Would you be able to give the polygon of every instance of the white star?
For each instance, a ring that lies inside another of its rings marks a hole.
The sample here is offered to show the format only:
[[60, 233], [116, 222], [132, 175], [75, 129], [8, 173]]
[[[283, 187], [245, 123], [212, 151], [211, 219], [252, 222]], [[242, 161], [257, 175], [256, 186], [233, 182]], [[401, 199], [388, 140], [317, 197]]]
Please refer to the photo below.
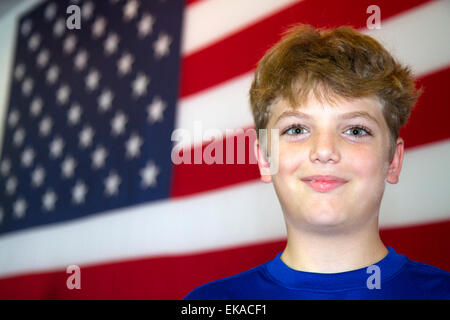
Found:
[[63, 52], [66, 54], [71, 54], [75, 50], [77, 42], [77, 38], [74, 34], [70, 34], [64, 41], [63, 46]]
[[51, 117], [47, 116], [41, 120], [41, 121], [39, 125], [39, 132], [42, 137], [45, 137], [49, 135], [51, 131], [53, 124]]
[[22, 80], [25, 74], [25, 65], [23, 63], [19, 63], [16, 67], [14, 73], [14, 75], [15, 79], [19, 81]]
[[107, 150], [102, 146], [98, 146], [91, 156], [92, 160], [92, 167], [95, 169], [103, 168], [105, 164], [106, 157], [108, 156]]
[[85, 81], [87, 89], [90, 91], [96, 90], [99, 84], [99, 81], [101, 77], [100, 73], [96, 70], [91, 70], [87, 76]]
[[78, 52], [74, 59], [74, 63], [76, 71], [81, 71], [85, 69], [89, 56], [86, 50], [83, 49]]
[[160, 97], [156, 96], [153, 100], [151, 104], [147, 107], [148, 116], [148, 120], [150, 123], [159, 122], [163, 120], [163, 113], [166, 108], [166, 104]]
[[36, 51], [38, 48], [41, 42], [41, 38], [40, 34], [36, 33], [33, 33], [33, 34], [30, 38], [28, 42], [28, 48], [32, 51]]
[[71, 126], [75, 125], [79, 123], [82, 112], [82, 110], [79, 104], [74, 102], [68, 112], [68, 121]]
[[123, 17], [125, 21], [129, 21], [136, 17], [138, 10], [139, 6], [139, 2], [135, 0], [128, 0], [126, 5], [124, 6], [123, 11]]
[[140, 149], [143, 143], [142, 138], [136, 134], [132, 134], [132, 136], [127, 140], [126, 145], [126, 154], [127, 158], [134, 158], [139, 156], [140, 154]]
[[147, 162], [146, 166], [142, 169], [140, 171], [140, 175], [142, 180], [141, 182], [141, 186], [146, 189], [146, 188], [155, 186], [157, 181], [156, 178], [159, 172], [159, 170], [157, 166], [155, 166], [153, 162]]
[[16, 177], [12, 176], [13, 177], [9, 177], [6, 182], [6, 190], [7, 194], [11, 196], [11, 195], [15, 193], [18, 183], [18, 181]]
[[28, 20], [23, 21], [21, 25], [21, 33], [23, 36], [27, 36], [31, 31], [33, 26], [32, 21], [30, 19], [26, 19]]
[[2, 160], [0, 167], [0, 171], [3, 176], [7, 176], [9, 173], [11, 169], [11, 163], [10, 159], [6, 158]]
[[92, 34], [94, 37], [95, 38], [100, 38], [104, 33], [106, 28], [107, 22], [105, 18], [101, 16], [98, 16], [92, 26]]
[[92, 145], [92, 140], [95, 133], [91, 126], [85, 126], [79, 135], [79, 143], [82, 148], [86, 148]]
[[8, 118], [8, 125], [12, 128], [16, 126], [20, 118], [20, 113], [17, 109], [13, 109], [15, 110], [10, 111]]
[[45, 10], [44, 13], [45, 20], [49, 21], [53, 20], [56, 15], [57, 9], [57, 7], [55, 3], [48, 4]]
[[39, 97], [35, 97], [32, 101], [30, 107], [30, 112], [33, 117], [34, 117], [38, 116], [41, 112], [42, 111], [43, 103], [42, 99]]
[[26, 167], [30, 167], [31, 166], [33, 162], [35, 157], [35, 153], [33, 149], [29, 147], [27, 147], [22, 153], [21, 160], [22, 166]]
[[84, 3], [81, 9], [81, 14], [84, 19], [87, 20], [91, 18], [93, 14], [94, 8], [94, 6], [92, 2], [90, 1], [85, 3]]
[[13, 207], [14, 218], [20, 219], [24, 217], [28, 206], [26, 201], [23, 197], [20, 197], [14, 202]]
[[64, 19], [63, 18], [59, 18], [55, 23], [53, 27], [53, 33], [56, 38], [60, 38], [64, 33], [66, 28], [66, 24]]
[[72, 201], [76, 204], [81, 204], [85, 202], [85, 197], [88, 191], [88, 189], [85, 183], [79, 180], [76, 184], [72, 190]]
[[111, 90], [108, 89], [104, 89], [99, 97], [97, 101], [98, 101], [99, 109], [101, 112], [105, 112], [109, 110], [111, 106], [112, 102], [114, 98], [114, 95]]
[[21, 146], [22, 145], [26, 135], [25, 130], [22, 128], [18, 128], [15, 132], [13, 136], [13, 144], [17, 147]]
[[66, 104], [68, 101], [70, 97], [71, 91], [70, 87], [66, 84], [62, 84], [57, 91], [56, 98], [58, 104], [61, 105]]
[[126, 74], [130, 73], [133, 62], [134, 62], [134, 57], [129, 53], [127, 52], [122, 55], [117, 64], [118, 70], [119, 75], [122, 76]]
[[157, 40], [153, 43], [154, 53], [155, 57], [158, 58], [158, 59], [168, 55], [170, 52], [170, 45], [172, 41], [171, 37], [164, 33], [160, 33], [160, 34]]
[[140, 72], [139, 72], [136, 77], [132, 84], [133, 94], [134, 98], [138, 98], [142, 96], [147, 93], [147, 87], [150, 81], [148, 77]]
[[106, 55], [108, 56], [115, 53], [117, 50], [118, 45], [120, 40], [118, 35], [115, 33], [109, 33], [109, 34], [104, 43], [104, 50]]
[[62, 154], [64, 146], [65, 146], [64, 141], [60, 136], [56, 136], [52, 141], [49, 148], [50, 150], [50, 154], [49, 152], [50, 158], [51, 158], [55, 159], [60, 157]]
[[121, 180], [117, 173], [113, 172], [108, 175], [108, 177], [104, 180], [105, 188], [105, 193], [107, 197], [109, 197], [118, 193], [118, 189], [121, 182]]
[[46, 75], [46, 79], [47, 83], [51, 85], [55, 83], [58, 79], [60, 71], [59, 72], [59, 67], [56, 65], [52, 65], [48, 70]]
[[50, 57], [50, 53], [48, 49], [41, 49], [37, 57], [37, 67], [41, 69], [47, 66]]
[[28, 77], [23, 81], [22, 86], [22, 91], [25, 96], [29, 96], [31, 93], [34, 87], [34, 80]]
[[127, 118], [126, 115], [121, 112], [117, 112], [115, 116], [111, 121], [112, 133], [113, 135], [118, 136], [124, 133], [125, 129], [125, 126], [127, 122]]
[[41, 167], [43, 166], [37, 166], [33, 171], [31, 175], [32, 175], [32, 186], [35, 187], [39, 187], [43, 184], [45, 177], [45, 172], [44, 168]]
[[61, 165], [62, 177], [65, 178], [70, 178], [74, 176], [74, 171], [77, 165], [76, 160], [71, 156], [66, 156], [66, 157], [62, 163]]
[[53, 211], [55, 207], [55, 204], [57, 200], [57, 196], [55, 192], [51, 189], [46, 191], [42, 198], [42, 206], [44, 210], [49, 211]]
[[141, 18], [138, 24], [138, 35], [141, 39], [147, 36], [152, 33], [153, 29], [153, 26], [155, 22], [155, 18], [150, 14], [149, 13], [145, 13]]

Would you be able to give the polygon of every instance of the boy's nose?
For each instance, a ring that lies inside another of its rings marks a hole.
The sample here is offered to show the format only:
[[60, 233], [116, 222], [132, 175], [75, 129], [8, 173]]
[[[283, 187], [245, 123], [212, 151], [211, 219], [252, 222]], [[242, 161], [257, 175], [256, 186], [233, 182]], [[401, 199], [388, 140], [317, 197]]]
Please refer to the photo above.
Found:
[[309, 141], [311, 142], [310, 157], [311, 162], [320, 162], [324, 163], [331, 162], [338, 162], [340, 158], [339, 148], [338, 144], [338, 140], [336, 136], [332, 133], [328, 133], [322, 132], [324, 133], [318, 133]]

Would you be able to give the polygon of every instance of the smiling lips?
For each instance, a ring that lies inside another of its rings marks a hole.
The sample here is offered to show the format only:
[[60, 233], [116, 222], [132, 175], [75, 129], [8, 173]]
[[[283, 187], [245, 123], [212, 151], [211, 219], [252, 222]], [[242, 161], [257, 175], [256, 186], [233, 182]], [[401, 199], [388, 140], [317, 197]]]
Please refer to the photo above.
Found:
[[321, 192], [327, 192], [337, 188], [347, 183], [347, 180], [335, 176], [325, 175], [318, 175], [314, 176], [311, 176], [300, 179], [304, 182], [309, 186], [316, 191]]

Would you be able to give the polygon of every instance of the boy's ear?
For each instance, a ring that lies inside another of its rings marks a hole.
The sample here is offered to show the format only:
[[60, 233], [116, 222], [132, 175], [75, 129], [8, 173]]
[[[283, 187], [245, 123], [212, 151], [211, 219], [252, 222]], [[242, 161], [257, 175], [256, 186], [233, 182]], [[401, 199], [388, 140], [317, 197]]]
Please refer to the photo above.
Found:
[[400, 136], [397, 140], [397, 142], [394, 156], [392, 160], [389, 165], [388, 172], [386, 179], [387, 182], [391, 184], [397, 184], [399, 180], [399, 176], [401, 171], [404, 154], [404, 141]]
[[272, 177], [270, 173], [270, 164], [268, 160], [266, 158], [264, 154], [265, 153], [262, 149], [259, 144], [259, 139], [255, 139], [254, 146], [254, 153], [256, 158], [258, 162], [259, 169], [261, 176], [261, 181], [265, 183], [269, 183], [272, 182]]

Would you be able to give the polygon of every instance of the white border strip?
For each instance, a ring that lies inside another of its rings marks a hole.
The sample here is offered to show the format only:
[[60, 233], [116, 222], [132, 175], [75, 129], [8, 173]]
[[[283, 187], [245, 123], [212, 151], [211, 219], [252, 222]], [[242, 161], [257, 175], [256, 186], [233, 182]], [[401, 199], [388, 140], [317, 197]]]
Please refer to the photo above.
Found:
[[[272, 185], [257, 181], [239, 185], [193, 197], [138, 206], [126, 209], [117, 210], [69, 222], [11, 233], [0, 237], [0, 276], [3, 277], [30, 272], [63, 268], [71, 264], [85, 265], [152, 256], [171, 254], [182, 254], [223, 248], [284, 238], [285, 234], [285, 226], [282, 212]], [[399, 185], [387, 185], [380, 212], [380, 227], [432, 222], [450, 218], [450, 200], [448, 196], [450, 172], [447, 168], [450, 161], [450, 140], [415, 149], [406, 153]]]

